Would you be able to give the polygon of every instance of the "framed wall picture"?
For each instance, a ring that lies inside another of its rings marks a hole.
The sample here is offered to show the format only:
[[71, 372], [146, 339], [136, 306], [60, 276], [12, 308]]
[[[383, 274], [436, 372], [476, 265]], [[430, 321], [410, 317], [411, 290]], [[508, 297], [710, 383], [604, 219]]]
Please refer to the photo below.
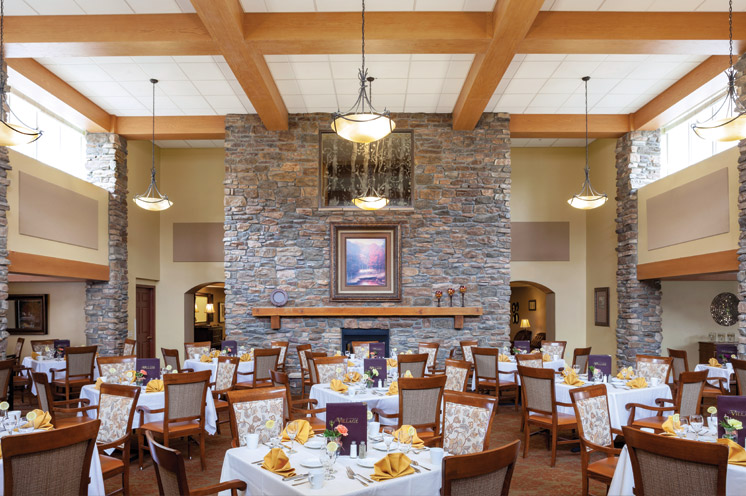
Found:
[[224, 302], [219, 302], [218, 304], [219, 318], [219, 322], [224, 324], [225, 320], [225, 306]]
[[602, 288], [594, 288], [594, 317], [595, 325], [597, 326], [610, 327], [609, 318], [609, 287]]
[[529, 300], [528, 303], [528, 310], [531, 311], [536, 311], [536, 300]]
[[401, 288], [400, 225], [396, 223], [389, 224], [373, 223], [331, 223], [331, 285], [330, 292], [332, 301], [401, 301]]
[[380, 194], [389, 199], [389, 203], [386, 209], [413, 208], [414, 161], [413, 130], [397, 130], [380, 140], [369, 144], [355, 143], [341, 138], [333, 131], [320, 131], [319, 136], [319, 164], [320, 168], [319, 189], [319, 208], [342, 209], [358, 209], [351, 203], [355, 196], [363, 193], [371, 186]]
[[48, 334], [48, 299], [49, 295], [45, 294], [33, 295], [18, 295], [10, 294], [8, 298], [7, 323], [7, 331], [11, 334], [27, 334], [44, 335]]

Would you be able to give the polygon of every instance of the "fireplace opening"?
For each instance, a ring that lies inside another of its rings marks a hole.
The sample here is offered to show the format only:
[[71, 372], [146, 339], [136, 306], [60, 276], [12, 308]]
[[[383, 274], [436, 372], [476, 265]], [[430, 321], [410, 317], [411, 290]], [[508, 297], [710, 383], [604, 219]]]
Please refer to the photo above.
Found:
[[385, 343], [385, 356], [390, 357], [389, 348], [389, 335], [390, 331], [387, 329], [357, 329], [341, 328], [341, 349], [343, 352], [347, 350], [352, 351], [351, 344], [354, 341], [375, 341]]

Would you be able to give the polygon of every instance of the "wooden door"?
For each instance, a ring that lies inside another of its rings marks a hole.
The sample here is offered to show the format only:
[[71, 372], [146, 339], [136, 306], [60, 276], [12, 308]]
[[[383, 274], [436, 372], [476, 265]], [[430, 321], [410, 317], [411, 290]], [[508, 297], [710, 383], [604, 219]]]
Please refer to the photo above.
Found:
[[155, 287], [137, 285], [136, 290], [136, 354], [138, 358], [154, 358], [156, 349], [155, 336]]

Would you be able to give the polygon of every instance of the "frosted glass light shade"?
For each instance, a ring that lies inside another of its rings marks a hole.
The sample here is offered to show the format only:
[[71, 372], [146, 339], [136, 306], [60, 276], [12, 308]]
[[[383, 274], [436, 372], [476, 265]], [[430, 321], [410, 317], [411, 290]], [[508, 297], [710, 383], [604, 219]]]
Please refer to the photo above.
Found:
[[568, 200], [568, 204], [573, 207], [579, 209], [584, 210], [588, 210], [596, 208], [601, 206], [605, 204], [608, 199], [607, 195], [603, 194], [604, 195], [575, 195]]
[[15, 146], [27, 144], [33, 142], [41, 136], [41, 131], [35, 130], [19, 124], [14, 123], [2, 122], [0, 125], [0, 146]]
[[352, 201], [355, 206], [364, 210], [377, 210], [382, 208], [386, 206], [389, 202], [388, 198], [382, 197], [377, 197], [371, 196], [369, 197], [358, 197], [353, 199]]
[[360, 114], [352, 114], [336, 118], [332, 123], [331, 127], [333, 131], [341, 137], [350, 141], [360, 143], [368, 143], [380, 140], [391, 133], [396, 127], [395, 123], [389, 118], [382, 115], [367, 113]]
[[168, 198], [148, 197], [150, 196], [136, 195], [133, 200], [140, 208], [151, 211], [159, 211], [166, 210], [174, 204]]
[[705, 122], [706, 125], [693, 125], [692, 129], [699, 137], [707, 140], [724, 142], [741, 140], [746, 138], [746, 114], [742, 114], [736, 117], [729, 117]]

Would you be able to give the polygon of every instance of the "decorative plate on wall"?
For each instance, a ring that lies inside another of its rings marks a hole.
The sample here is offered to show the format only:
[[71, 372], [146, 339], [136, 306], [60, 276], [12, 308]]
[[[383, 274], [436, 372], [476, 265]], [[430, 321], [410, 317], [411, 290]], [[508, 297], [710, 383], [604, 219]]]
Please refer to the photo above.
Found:
[[288, 295], [284, 290], [280, 289], [276, 289], [271, 292], [270, 296], [270, 300], [273, 305], [279, 307], [283, 306], [287, 303], [288, 299]]
[[717, 295], [712, 301], [710, 308], [710, 312], [712, 317], [715, 322], [722, 326], [730, 326], [736, 324], [738, 317], [738, 297], [734, 294], [729, 292], [725, 292]]

